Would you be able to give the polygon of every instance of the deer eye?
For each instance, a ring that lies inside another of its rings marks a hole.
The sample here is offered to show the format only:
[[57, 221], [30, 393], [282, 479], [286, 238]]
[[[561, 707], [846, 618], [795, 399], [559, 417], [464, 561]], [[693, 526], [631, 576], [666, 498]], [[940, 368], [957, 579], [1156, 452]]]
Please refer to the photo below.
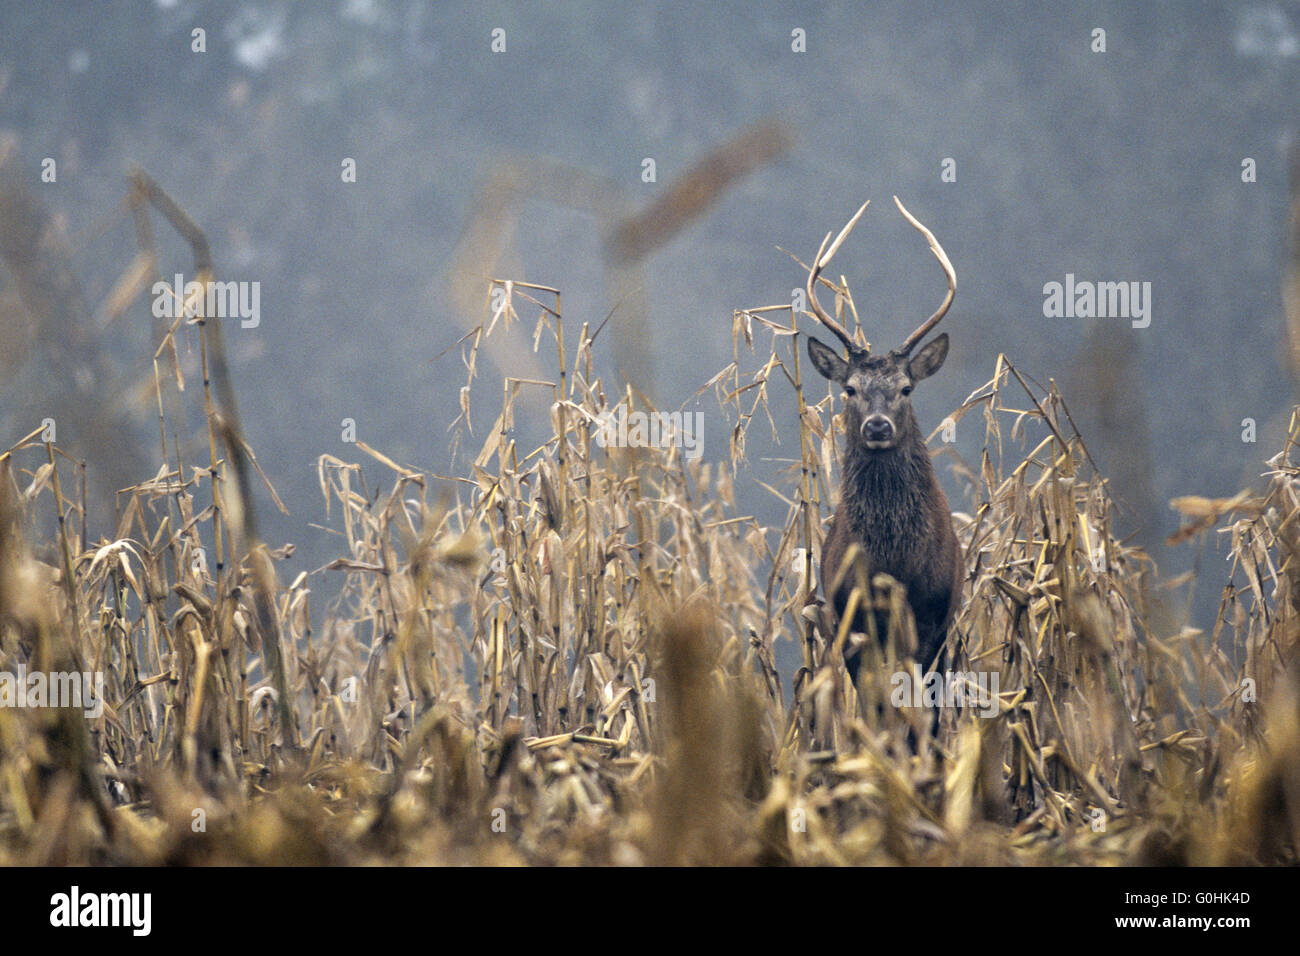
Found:
[[904, 396], [908, 396], [912, 393], [913, 389], [913, 385], [904, 385], [901, 390], [901, 394]]
[[853, 386], [845, 385], [845, 393], [848, 397], [852, 397], [856, 395], [856, 390]]

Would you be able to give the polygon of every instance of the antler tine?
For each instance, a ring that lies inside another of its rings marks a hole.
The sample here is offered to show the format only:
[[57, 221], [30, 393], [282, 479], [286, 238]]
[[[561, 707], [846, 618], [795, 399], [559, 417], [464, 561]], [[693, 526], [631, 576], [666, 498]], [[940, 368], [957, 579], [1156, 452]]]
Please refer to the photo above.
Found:
[[927, 240], [931, 250], [938, 260], [947, 277], [948, 289], [946, 296], [938, 309], [919, 327], [907, 338], [898, 351], [905, 356], [935, 327], [944, 316], [953, 302], [955, 295], [956, 277], [955, 272], [945, 252], [930, 230], [911, 215], [895, 195], [894, 200], [899, 210], [909, 223], [922, 233]]
[[858, 350], [852, 338], [844, 327], [821, 307], [817, 299], [815, 288], [822, 271], [829, 263], [869, 205], [871, 200], [867, 200], [837, 236], [828, 249], [827, 244], [832, 239], [829, 231], [822, 242], [809, 274], [806, 289], [809, 302], [816, 317], [829, 331], [836, 335], [850, 352]]

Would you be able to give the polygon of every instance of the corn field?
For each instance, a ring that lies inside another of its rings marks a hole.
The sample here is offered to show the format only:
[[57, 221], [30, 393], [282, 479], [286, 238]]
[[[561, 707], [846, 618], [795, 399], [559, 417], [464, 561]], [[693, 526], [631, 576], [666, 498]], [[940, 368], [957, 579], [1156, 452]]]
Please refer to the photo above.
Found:
[[[963, 604], [949, 648], [952, 670], [993, 688], [985, 706], [944, 707], [934, 733], [928, 708], [892, 705], [899, 673], [913, 673], [905, 597], [885, 580], [876, 598], [894, 612], [884, 640], [867, 643], [860, 687], [849, 685], [835, 622], [819, 597], [817, 557], [836, 492], [838, 426], [830, 393], [807, 387], [795, 315], [789, 304], [735, 312], [732, 361], [700, 390], [730, 429], [721, 461], [687, 456], [679, 442], [602, 442], [600, 429], [616, 415], [663, 421], [668, 438], [681, 423], [633, 388], [610, 391], [593, 357], [593, 329], [565, 324], [558, 290], [504, 279], [493, 281], [483, 323], [459, 344], [467, 378], [452, 432], [461, 467], [445, 476], [403, 464], [358, 440], [354, 459], [319, 456], [320, 502], [293, 502], [296, 513], [323, 514], [338, 556], [321, 570], [284, 581], [256, 523], [257, 501], [279, 501], [243, 434], [218, 325], [193, 302], [158, 338], [146, 389], [157, 409], [157, 456], [93, 523], [114, 531], [92, 540], [86, 469], [37, 428], [0, 453], [0, 672], [100, 674], [99, 707], [0, 707], [0, 864], [1188, 864], [1295, 863], [1300, 842], [1300, 477], [1292, 456], [1300, 421], [1267, 467], [1264, 490], [1226, 499], [1178, 498], [1187, 541], [1228, 557], [1229, 580], [1211, 633], [1177, 624], [1187, 581], [1165, 581], [1147, 555], [1124, 543], [1107, 489], [1056, 385], [1039, 386], [1006, 355], [942, 426], [984, 429], [977, 462], [940, 452], [936, 464], [962, 492], [953, 502], [965, 560]], [[799, 453], [770, 492], [786, 505], [784, 523], [766, 527], [737, 506], [750, 428], [769, 428]], [[483, 344], [519, 322], [530, 328], [548, 378], [495, 382], [477, 368]], [[214, 279], [202, 232], [143, 176], [132, 207], [146, 219], [151, 205], [192, 245], [201, 283]], [[530, 448], [515, 421], [524, 408], [549, 411], [549, 436]], [[202, 422], [199, 460], [186, 459], [177, 436], [191, 416]], [[788, 642], [801, 663], [792, 674], [777, 668], [778, 649]], [[185, 380], [181, 359], [197, 355], [202, 381]], [[142, 239], [153, 275], [166, 272]]]

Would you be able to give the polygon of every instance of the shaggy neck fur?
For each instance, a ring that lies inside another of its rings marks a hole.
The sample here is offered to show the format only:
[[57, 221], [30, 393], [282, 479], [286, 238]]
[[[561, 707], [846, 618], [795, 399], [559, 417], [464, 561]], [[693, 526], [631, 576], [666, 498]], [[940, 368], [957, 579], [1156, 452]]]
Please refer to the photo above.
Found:
[[898, 575], [917, 557], [900, 549], [904, 541], [914, 543], [929, 539], [928, 517], [934, 492], [933, 466], [914, 419], [909, 415], [898, 446], [887, 450], [871, 450], [855, 440], [849, 442], [842, 482], [841, 497], [850, 529], [857, 540], [863, 542], [877, 569]]

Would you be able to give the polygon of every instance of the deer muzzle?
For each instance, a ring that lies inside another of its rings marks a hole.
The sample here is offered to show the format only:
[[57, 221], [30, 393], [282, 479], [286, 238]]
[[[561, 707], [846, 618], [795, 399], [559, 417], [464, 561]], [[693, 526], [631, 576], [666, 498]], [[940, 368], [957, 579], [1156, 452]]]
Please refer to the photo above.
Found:
[[875, 449], [892, 447], [896, 438], [896, 430], [892, 421], [887, 416], [876, 414], [863, 419], [860, 431], [867, 447]]

